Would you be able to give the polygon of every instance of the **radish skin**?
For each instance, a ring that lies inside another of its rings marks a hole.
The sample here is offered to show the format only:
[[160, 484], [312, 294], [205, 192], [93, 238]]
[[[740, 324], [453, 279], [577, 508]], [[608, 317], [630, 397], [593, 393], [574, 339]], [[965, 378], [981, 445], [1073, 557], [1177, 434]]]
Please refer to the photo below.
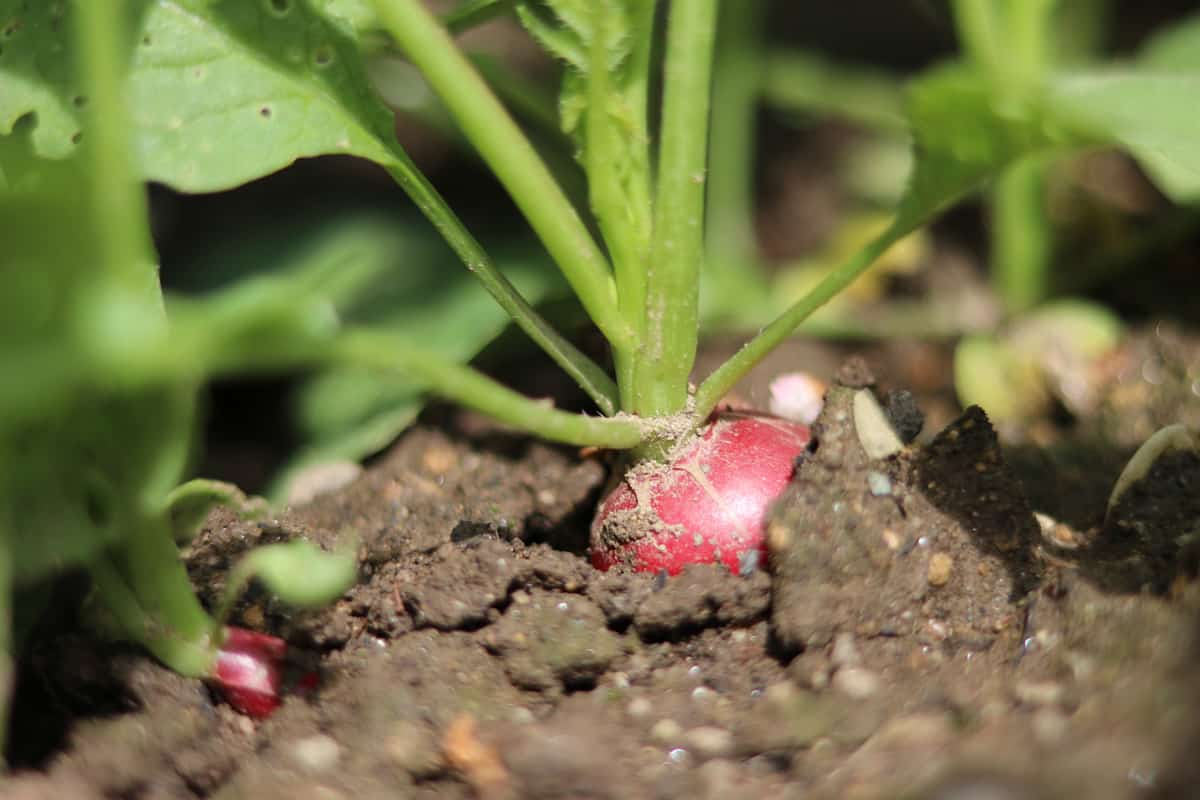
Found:
[[676, 574], [689, 564], [723, 562], [735, 575], [758, 563], [765, 563], [764, 524], [768, 510], [790, 482], [797, 458], [804, 453], [812, 437], [807, 426], [771, 416], [741, 412], [724, 412], [702, 430], [696, 438], [682, 447], [670, 463], [645, 463], [634, 466], [602, 501], [591, 528], [591, 561], [602, 571], [623, 563], [637, 571]]
[[280, 705], [282, 690], [282, 666], [287, 654], [287, 644], [277, 637], [231, 626], [226, 628], [225, 638], [219, 651], [211, 680], [224, 698], [234, 709], [250, 717], [260, 719], [268, 716]]

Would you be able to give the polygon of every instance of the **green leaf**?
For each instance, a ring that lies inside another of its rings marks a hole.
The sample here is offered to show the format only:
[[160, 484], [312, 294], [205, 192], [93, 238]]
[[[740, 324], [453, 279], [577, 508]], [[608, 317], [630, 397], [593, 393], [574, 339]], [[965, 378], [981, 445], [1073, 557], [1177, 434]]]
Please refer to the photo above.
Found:
[[910, 86], [907, 109], [913, 133], [916, 158], [913, 173], [899, 212], [903, 227], [916, 227], [953, 203], [974, 191], [1014, 161], [1029, 154], [1081, 140], [1042, 116], [1040, 107], [1031, 101], [1023, 105], [1010, 100], [1005, 106], [997, 99], [987, 78], [980, 72], [962, 65], [952, 64], [935, 69], [923, 75]]
[[78, 88], [74, 55], [66, 13], [66, 1], [29, 3], [18, 0], [0, 0], [0, 135], [12, 133], [19, 120], [36, 117], [36, 127], [32, 132], [32, 143], [38, 155], [53, 158], [63, 158], [75, 151], [80, 129], [79, 110], [87, 101]]
[[[159, 0], [144, 5], [131, 59], [128, 88], [142, 175], [186, 191], [212, 191], [231, 187], [282, 168], [299, 158], [334, 153], [358, 155], [385, 165], [395, 165], [399, 159], [392, 129], [392, 115], [371, 89], [357, 41], [359, 29], [373, 24], [367, 5], [349, 0], [241, 0], [232, 3], [203, 0]], [[78, 113], [88, 104], [72, 78], [73, 59], [64, 2], [36, 3], [0, 0], [0, 31], [10, 31], [0, 49], [0, 133], [8, 133], [22, 116], [35, 115], [37, 123], [32, 135], [37, 154], [60, 159], [72, 153], [79, 137], [88, 135]]]
[[977, 405], [983, 408], [994, 421], [1007, 422], [1032, 418], [1046, 403], [1048, 395], [1044, 379], [1034, 360], [1015, 350], [1006, 342], [990, 336], [980, 335], [965, 338], [958, 343], [954, 355], [954, 384], [961, 407]]
[[1057, 121], [1084, 132], [1094, 140], [1119, 145], [1130, 152], [1150, 174], [1160, 188], [1178, 202], [1200, 198], [1200, 119], [1195, 112], [1196, 97], [1200, 97], [1200, 69], [1193, 68], [1189, 71], [1158, 71], [1136, 67], [1124, 69], [1116, 68], [1055, 76], [1049, 89], [1048, 106]]
[[215, 618], [219, 625], [225, 620], [234, 602], [252, 579], [257, 579], [284, 603], [300, 608], [313, 608], [326, 605], [334, 601], [353, 585], [357, 577], [357, 544], [353, 541], [343, 544], [336, 553], [327, 553], [308, 541], [297, 539], [288, 542], [263, 546], [253, 550], [241, 559], [229, 573], [224, 596]]
[[115, 545], [140, 527], [141, 520], [157, 515], [170, 486], [178, 482], [189, 454], [195, 401], [187, 387], [105, 397], [99, 387], [92, 387], [72, 404], [59, 403], [44, 418], [0, 426], [0, 535], [8, 535], [16, 584], [25, 585], [47, 574], [87, 562], [102, 549]]
[[1163, 70], [1182, 70], [1191, 72], [1200, 69], [1200, 14], [1194, 14], [1177, 24], [1158, 32], [1145, 43], [1138, 56], [1138, 63], [1144, 67]]

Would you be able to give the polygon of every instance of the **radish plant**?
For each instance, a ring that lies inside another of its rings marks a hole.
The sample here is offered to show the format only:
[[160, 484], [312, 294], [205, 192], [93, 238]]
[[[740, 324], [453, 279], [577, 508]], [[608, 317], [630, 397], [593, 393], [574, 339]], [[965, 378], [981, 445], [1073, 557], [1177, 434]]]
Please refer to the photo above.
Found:
[[[958, 63], [938, 69], [913, 84], [907, 108], [916, 154], [914, 171], [890, 225], [711, 374], [693, 384], [705, 246], [705, 190], [713, 100], [711, 90], [718, 0], [472, 0], [440, 20], [419, 0], [171, 0], [45, 2], [0, 0], [0, 261], [5, 289], [0, 327], [0, 564], [4, 598], [68, 567], [85, 568], [122, 634], [183, 674], [215, 678], [246, 711], [264, 712], [276, 702], [279, 642], [227, 631], [221, 624], [228, 602], [211, 614], [195, 599], [175, 549], [213, 500], [245, 505], [229, 487], [185, 481], [198, 391], [210, 376], [234, 372], [350, 368], [415, 385], [548, 440], [628, 453], [593, 526], [593, 562], [675, 572], [692, 560], [719, 560], [738, 570], [752, 565], [761, 547], [761, 521], [809, 439], [805, 427], [721, 406], [730, 388], [813, 312], [849, 285], [888, 248], [1013, 163], [1035, 153], [1111, 144], [1127, 147], [1171, 190], [1184, 195], [1200, 187], [1200, 152], [1189, 101], [1200, 86], [1200, 69], [1185, 47], [1169, 62], [1078, 74], [1038, 74], [1021, 92], [999, 98], [976, 66]], [[140, 181], [151, 179], [190, 193], [238, 186], [303, 158], [324, 154], [354, 155], [385, 168], [496, 303], [592, 398], [595, 414], [572, 414], [523, 396], [461, 363], [471, 352], [446, 353], [427, 343], [460, 335], [432, 318], [424, 331], [348, 323], [339, 312], [376, 278], [382, 264], [354, 246], [328, 247], [300, 258], [283, 271], [242, 281], [200, 299], [162, 297]], [[419, 70], [460, 130], [510, 195], [611, 350], [611, 371], [588, 357], [544, 320], [396, 142], [392, 113], [368, 78], [367, 60], [393, 47]], [[520, 125], [451, 33], [509, 12], [564, 66], [558, 112], [586, 178], [586, 206], [575, 205]], [[353, 554], [322, 554], [302, 543], [255, 551], [227, 582], [235, 593], [255, 574], [284, 600], [307, 605], [330, 600], [353, 579]], [[979, 0], [980, 14], [996, 14], [1003, 3]]]

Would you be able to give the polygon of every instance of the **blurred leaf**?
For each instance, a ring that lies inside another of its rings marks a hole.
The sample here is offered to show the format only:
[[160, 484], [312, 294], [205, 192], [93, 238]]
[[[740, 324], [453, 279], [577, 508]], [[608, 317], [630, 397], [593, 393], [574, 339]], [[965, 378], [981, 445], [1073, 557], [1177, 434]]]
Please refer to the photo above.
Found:
[[[220, 352], [245, 362], [261, 350], [261, 364], [278, 363], [292, 340], [299, 354], [320, 340], [322, 326], [363, 326], [398, 334], [458, 364], [468, 361], [509, 324], [509, 317], [458, 263], [454, 255], [428, 226], [368, 211], [348, 211], [333, 217], [319, 214], [267, 229], [256, 227], [206, 251], [184, 266], [186, 286], [194, 290], [239, 274], [245, 276], [232, 288], [203, 297], [174, 298], [169, 307], [176, 321], [185, 308], [194, 318], [189, 328], [218, 337]], [[317, 369], [300, 385], [293, 402], [301, 446], [269, 491], [273, 501], [286, 497], [287, 484], [300, 468], [330, 460], [358, 460], [387, 446], [416, 416], [425, 401], [419, 384], [369, 370], [332, 365]], [[541, 252], [532, 247], [496, 247], [497, 265], [531, 302], [567, 294], [565, 285]], [[339, 291], [310, 291], [324, 274], [345, 284]], [[257, 302], [275, 311], [248, 312]], [[234, 323], [238, 317], [259, 324]], [[216, 353], [214, 363], [226, 358]]]
[[894, 75], [885, 71], [834, 63], [815, 53], [793, 51], [772, 53], [764, 61], [761, 92], [766, 103], [780, 110], [800, 112], [825, 117], [836, 116], [858, 123], [870, 129], [890, 133], [901, 133], [906, 130], [903, 87]]
[[357, 577], [357, 543], [351, 542], [333, 553], [327, 553], [308, 541], [297, 539], [288, 542], [258, 547], [243, 557], [229, 573], [219, 612], [215, 615], [218, 625], [225, 620], [233, 603], [251, 580], [256, 579], [281, 600], [289, 605], [300, 608], [319, 607], [331, 603], [353, 585]]
[[77, 397], [67, 408], [44, 418], [0, 426], [0, 535], [8, 535], [17, 585], [27, 584], [45, 575], [88, 562], [98, 551], [116, 544], [138, 527], [141, 519], [158, 513], [167, 490], [179, 480], [190, 449], [194, 408], [190, 389], [184, 387], [105, 397], [96, 387]]
[[929, 71], [910, 85], [908, 112], [913, 133], [916, 157], [913, 173], [899, 212], [904, 227], [916, 226], [978, 188], [1012, 162], [1026, 155], [1069, 143], [1082, 143], [1041, 116], [1037, 107], [1031, 104], [1000, 106], [986, 77], [980, 72], [960, 64], [951, 64]]
[[1200, 119], [1195, 112], [1195, 101], [1200, 95], [1200, 67], [1186, 72], [1159, 72], [1148, 69], [1111, 69], [1058, 76], [1052, 81], [1047, 104], [1055, 119], [1087, 134], [1093, 141], [1117, 144], [1129, 151], [1150, 174], [1160, 188], [1178, 202], [1200, 198]]
[[1035, 363], [1013, 351], [1007, 343], [987, 335], [965, 337], [956, 347], [954, 357], [954, 384], [961, 407], [979, 405], [995, 422], [1008, 422], [1031, 418], [1047, 405], [1049, 397], [1043, 378]]
[[1118, 316], [1106, 307], [1085, 300], [1059, 300], [1042, 306], [1022, 316], [1015, 321], [1008, 339], [1032, 357], [1043, 360], [1048, 353], [1062, 353], [1074, 361], [1096, 359], [1108, 353], [1118, 346], [1124, 334], [1124, 326]]
[[214, 507], [221, 505], [234, 512], [240, 519], [249, 520], [262, 518], [269, 510], [265, 500], [257, 497], [249, 497], [233, 484], [221, 481], [205, 479], [193, 479], [174, 488], [166, 498], [167, 510], [174, 538], [177, 544], [189, 542], [196, 534]]
[[1177, 24], [1162, 30], [1153, 35], [1141, 49], [1137, 60], [1143, 67], [1166, 70], [1182, 70], [1192, 72], [1200, 69], [1200, 14], [1194, 14]]

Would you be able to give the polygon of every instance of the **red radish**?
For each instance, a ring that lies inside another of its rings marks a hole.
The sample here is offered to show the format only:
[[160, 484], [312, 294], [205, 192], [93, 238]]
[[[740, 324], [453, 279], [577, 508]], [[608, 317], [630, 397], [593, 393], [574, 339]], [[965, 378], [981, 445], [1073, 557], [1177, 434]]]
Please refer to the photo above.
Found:
[[737, 574], [747, 565], [746, 559], [765, 559], [764, 528], [766, 512], [790, 482], [796, 458], [803, 453], [811, 438], [807, 426], [770, 416], [739, 412], [724, 412], [712, 422], [669, 463], [643, 463], [632, 468], [602, 502], [591, 527], [591, 557], [594, 567], [605, 570], [621, 562], [639, 571], [678, 573], [688, 564], [722, 562]]
[[226, 628], [226, 635], [218, 654], [213, 680], [219, 690], [233, 708], [251, 717], [263, 718], [271, 714], [281, 702], [282, 666], [288, 647], [283, 640], [270, 635], [231, 626]]

